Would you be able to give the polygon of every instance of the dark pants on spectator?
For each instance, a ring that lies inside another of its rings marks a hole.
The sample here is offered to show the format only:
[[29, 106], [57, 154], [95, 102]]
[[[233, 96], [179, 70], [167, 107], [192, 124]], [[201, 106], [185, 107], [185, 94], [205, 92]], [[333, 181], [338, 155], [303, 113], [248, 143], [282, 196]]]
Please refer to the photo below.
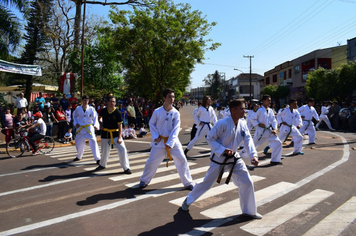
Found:
[[37, 147], [35, 143], [38, 140], [42, 139], [44, 136], [45, 138], [45, 136], [38, 133], [33, 133], [29, 135], [31, 136], [30, 137], [29, 142], [32, 147], [34, 151], [33, 151], [34, 153], [37, 152]]
[[136, 124], [136, 119], [137, 118], [128, 116], [128, 125], [130, 126], [132, 124]]
[[59, 121], [58, 126], [58, 139], [63, 139], [64, 137], [64, 135], [66, 131], [66, 125], [67, 125], [66, 121]]

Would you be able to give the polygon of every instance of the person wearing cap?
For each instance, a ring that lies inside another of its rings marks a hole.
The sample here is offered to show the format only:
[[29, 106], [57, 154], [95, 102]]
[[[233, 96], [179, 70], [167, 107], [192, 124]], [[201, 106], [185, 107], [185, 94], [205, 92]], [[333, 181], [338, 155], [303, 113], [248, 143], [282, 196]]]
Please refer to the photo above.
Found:
[[72, 161], [78, 161], [82, 159], [84, 152], [86, 139], [90, 140], [89, 141], [89, 145], [92, 151], [95, 160], [98, 165], [101, 159], [99, 149], [96, 138], [95, 131], [99, 129], [98, 115], [94, 108], [88, 105], [89, 101], [89, 97], [85, 94], [82, 98], [82, 105], [76, 108], [73, 113], [73, 124], [76, 129], [76, 136], [75, 143], [77, 151], [77, 157]]
[[47, 129], [46, 124], [42, 118], [42, 114], [39, 112], [37, 112], [33, 114], [34, 120], [33, 124], [25, 130], [28, 132], [32, 128], [35, 132], [30, 133], [29, 138], [30, 136], [29, 142], [33, 149], [32, 155], [34, 155], [38, 154], [37, 149], [35, 142], [45, 137], [45, 136]]

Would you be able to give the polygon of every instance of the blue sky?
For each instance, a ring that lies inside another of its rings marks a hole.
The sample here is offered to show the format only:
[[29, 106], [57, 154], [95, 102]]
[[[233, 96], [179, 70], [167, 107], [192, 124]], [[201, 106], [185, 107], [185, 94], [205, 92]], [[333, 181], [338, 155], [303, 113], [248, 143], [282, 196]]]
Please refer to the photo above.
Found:
[[[191, 87], [204, 86], [202, 80], [209, 74], [213, 73], [217, 70], [225, 73], [227, 79], [237, 75], [241, 72], [233, 69], [236, 68], [246, 73], [249, 73], [249, 59], [242, 56], [247, 55], [253, 55], [252, 64], [252, 72], [261, 74], [286, 61], [294, 59], [309, 52], [322, 48], [332, 47], [346, 44], [348, 39], [356, 37], [356, 0], [246, 0], [194, 0], [188, 1], [174, 0], [175, 3], [190, 3], [193, 10], [200, 10], [207, 18], [209, 22], [218, 22], [207, 37], [222, 44], [216, 51], [206, 51], [204, 65], [196, 65], [195, 70], [191, 75]], [[106, 17], [111, 7], [94, 5], [87, 4], [87, 12]], [[124, 10], [130, 7], [123, 7]]]

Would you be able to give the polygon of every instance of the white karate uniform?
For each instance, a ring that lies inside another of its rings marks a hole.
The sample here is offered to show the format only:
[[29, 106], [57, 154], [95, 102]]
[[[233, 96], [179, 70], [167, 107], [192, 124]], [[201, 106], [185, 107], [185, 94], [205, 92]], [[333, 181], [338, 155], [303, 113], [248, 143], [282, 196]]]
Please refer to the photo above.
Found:
[[290, 133], [289, 136], [292, 136], [294, 144], [294, 149], [293, 153], [297, 153], [301, 152], [302, 148], [302, 146], [303, 138], [298, 129], [297, 126], [302, 125], [302, 120], [300, 115], [297, 109], [293, 109], [292, 113], [289, 107], [284, 109], [277, 114], [277, 120], [280, 125], [283, 122], [285, 122], [289, 125], [284, 125], [282, 124], [279, 130], [279, 139], [283, 142], [287, 137], [288, 133]]
[[[247, 147], [247, 151], [251, 160], [257, 153], [255, 148], [249, 131], [247, 127], [246, 121], [240, 119], [236, 127], [231, 117], [229, 117], [219, 120], [209, 133], [207, 137], [207, 141], [211, 147], [211, 157], [215, 161], [223, 164], [225, 157], [223, 153], [227, 147], [235, 152], [237, 152], [238, 144], [244, 141], [245, 147]], [[239, 188], [239, 192], [240, 204], [242, 212], [251, 215], [256, 215], [257, 209], [255, 198], [253, 182], [244, 162], [240, 157], [236, 163], [233, 170], [232, 179], [233, 183]], [[187, 204], [190, 205], [195, 201], [203, 194], [212, 187], [223, 167], [225, 172], [230, 172], [233, 164], [225, 165], [221, 165], [212, 161], [204, 179], [203, 182], [197, 184], [187, 197]]]
[[[263, 106], [257, 110], [255, 115], [251, 119], [252, 125], [257, 127], [256, 128], [253, 139], [256, 149], [261, 145], [267, 141], [269, 142], [269, 145], [272, 149], [271, 162], [280, 162], [282, 153], [282, 144], [280, 140], [277, 135], [272, 134], [271, 130], [277, 130], [277, 122], [273, 110], [270, 108], [266, 108]], [[246, 155], [246, 151], [244, 148], [240, 153], [243, 157]], [[266, 129], [258, 126], [258, 124], [265, 124]]]
[[[94, 108], [88, 105], [85, 113], [82, 106], [78, 106], [73, 113], [73, 121], [74, 121], [73, 125], [76, 126], [78, 123], [80, 126], [91, 125], [86, 128], [82, 128], [78, 134], [77, 132], [75, 139], [75, 143], [77, 151], [77, 158], [82, 159], [85, 147], [85, 142], [87, 138], [89, 141], [89, 145], [92, 151], [95, 160], [97, 161], [101, 159], [99, 149], [96, 138], [94, 126], [99, 129], [98, 115]], [[79, 131], [80, 127], [75, 130]], [[90, 134], [88, 133], [87, 129], [89, 130]]]
[[301, 116], [304, 116], [303, 121], [303, 125], [299, 130], [302, 135], [306, 132], [308, 133], [309, 139], [309, 143], [314, 143], [315, 141], [315, 129], [314, 124], [312, 120], [313, 116], [316, 120], [319, 120], [319, 117], [314, 107], [309, 107], [308, 105], [304, 105], [298, 109], [299, 112]]
[[200, 106], [195, 114], [194, 119], [197, 124], [196, 129], [197, 127], [197, 131], [195, 137], [191, 140], [187, 146], [188, 151], [189, 150], [194, 147], [194, 145], [198, 142], [204, 137], [206, 136], [211, 129], [211, 124], [213, 124], [214, 125], [217, 121], [217, 117], [216, 117], [214, 109], [210, 106], [208, 108], [201, 106]]
[[226, 118], [232, 115], [231, 114], [229, 107], [227, 107], [226, 109], [225, 107], [223, 114], [223, 118]]
[[330, 130], [335, 130], [332, 127], [327, 115], [329, 112], [330, 106], [326, 107], [324, 106], [323, 105], [321, 109], [320, 120], [321, 120], [320, 122], [316, 124], [316, 128], [318, 128], [321, 123], [321, 121], [323, 121], [325, 122]]
[[[160, 136], [164, 137], [168, 137], [166, 144], [170, 147], [169, 151], [176, 167], [181, 180], [184, 186], [187, 187], [194, 184], [190, 172], [189, 166], [184, 154], [183, 149], [178, 137], [179, 132], [180, 128], [180, 113], [174, 107], [170, 111], [166, 111], [162, 105], [154, 111], [150, 120], [149, 125], [150, 130], [152, 139], [150, 155], [145, 165], [143, 173], [140, 180], [147, 184], [149, 184], [157, 171], [158, 167], [167, 156], [167, 152], [165, 147], [165, 143], [162, 138], [160, 142], [156, 143], [153, 141]], [[169, 162], [170, 165], [174, 163]]]
[[254, 125], [253, 125], [251, 120], [252, 120], [255, 115], [256, 117], [256, 112], [252, 110], [248, 110], [247, 121], [247, 125], [250, 131], [253, 129]]

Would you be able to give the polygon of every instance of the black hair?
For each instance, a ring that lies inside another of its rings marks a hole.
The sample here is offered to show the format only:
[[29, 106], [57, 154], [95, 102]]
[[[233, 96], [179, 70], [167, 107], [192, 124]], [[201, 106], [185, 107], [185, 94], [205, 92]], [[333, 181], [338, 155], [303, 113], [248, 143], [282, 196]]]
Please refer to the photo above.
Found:
[[269, 99], [267, 98], [271, 98], [271, 96], [267, 94], [265, 95], [263, 95], [262, 100], [263, 101]]
[[229, 107], [231, 111], [232, 108], [235, 108], [240, 106], [246, 101], [243, 99], [233, 99], [235, 100], [231, 100], [229, 103]]
[[172, 89], [168, 88], [166, 88], [163, 92], [163, 97], [166, 97], [168, 94], [176, 92]]
[[289, 104], [291, 104], [297, 101], [296, 99], [292, 98], [289, 100]]

